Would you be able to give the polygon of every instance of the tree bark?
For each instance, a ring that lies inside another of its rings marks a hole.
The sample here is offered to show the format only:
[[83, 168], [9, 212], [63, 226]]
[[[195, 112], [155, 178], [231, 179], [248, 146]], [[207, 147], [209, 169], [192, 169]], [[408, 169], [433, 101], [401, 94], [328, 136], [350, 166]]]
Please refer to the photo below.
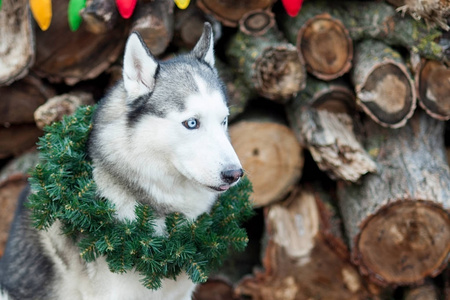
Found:
[[36, 77], [30, 75], [8, 86], [4, 86], [0, 87], [0, 93], [1, 97], [0, 106], [0, 115], [1, 125], [6, 126], [13, 124], [33, 123], [34, 119], [33, 115], [35, 110], [49, 98], [54, 96], [55, 92], [52, 87], [46, 84]]
[[310, 15], [302, 11], [301, 17], [297, 21], [302, 23], [299, 29], [295, 26], [286, 28], [286, 31], [293, 31], [288, 34], [292, 43], [296, 43], [297, 48], [309, 72], [318, 78], [324, 80], [330, 80], [338, 78], [349, 71], [352, 65], [353, 53], [353, 43], [349, 35], [348, 31], [344, 26], [341, 21], [332, 17], [327, 13]]
[[155, 0], [151, 2], [142, 2], [138, 3], [133, 18], [133, 23], [131, 31], [138, 31], [152, 54], [157, 56], [163, 53], [173, 38], [174, 23], [173, 16], [173, 12], [174, 2], [170, 0]]
[[253, 193], [252, 197], [255, 207], [261, 207], [273, 202], [282, 200], [290, 192], [301, 176], [304, 159], [301, 148], [291, 130], [286, 126], [273, 122], [265, 121], [261, 122], [253, 121], [241, 121], [230, 126], [230, 135], [231, 141], [240, 159], [244, 169], [252, 183], [253, 187]]
[[33, 65], [35, 57], [35, 46], [34, 33], [31, 24], [28, 1], [26, 0], [4, 0], [0, 12], [0, 40], [2, 41], [0, 45], [0, 85], [7, 85], [27, 75], [29, 68]]
[[419, 65], [415, 78], [416, 87], [420, 106], [431, 116], [439, 120], [450, 120], [450, 69], [442, 63], [437, 61], [423, 60]]
[[359, 105], [373, 120], [383, 126], [388, 127], [397, 128], [405, 125], [407, 120], [412, 116], [416, 107], [416, 97], [413, 82], [401, 58], [400, 54], [381, 42], [373, 40], [366, 40], [356, 45], [355, 50], [355, 54], [354, 67], [351, 73], [351, 77], [354, 84]]
[[275, 300], [279, 299], [288, 300], [327, 299], [365, 299], [368, 295], [362, 280], [355, 267], [349, 262], [347, 249], [342, 241], [330, 235], [330, 217], [334, 214], [321, 200], [317, 193], [313, 193], [312, 189], [301, 187], [285, 203], [271, 205], [265, 209], [265, 216], [269, 240], [264, 254], [263, 263], [265, 271], [255, 272], [255, 275], [245, 278], [240, 282], [235, 291], [239, 295], [251, 296], [253, 300]]
[[388, 0], [386, 1], [397, 7], [397, 11], [401, 12], [403, 16], [406, 12], [407, 13], [417, 20], [423, 19], [428, 26], [434, 26], [438, 25], [444, 30], [448, 31], [450, 28], [447, 23], [446, 19], [450, 14], [450, 2], [447, 0], [430, 0], [426, 1], [414, 0]]
[[229, 61], [242, 75], [248, 86], [262, 96], [275, 101], [283, 103], [285, 102], [305, 87], [306, 71], [303, 64], [300, 60], [296, 49], [292, 44], [285, 42], [279, 31], [274, 26], [261, 36], [249, 36], [240, 31], [231, 39], [227, 49], [227, 57]]
[[118, 24], [111, 30], [103, 34], [95, 34], [87, 30], [86, 24], [82, 23], [79, 29], [75, 32], [70, 31], [67, 20], [67, 3], [63, 1], [52, 1], [53, 16], [51, 25], [47, 31], [36, 30], [36, 62], [32, 68], [39, 76], [47, 78], [53, 82], [65, 82], [66, 84], [73, 85], [80, 81], [95, 78], [109, 67], [119, 56], [122, 52], [128, 33], [128, 27], [125, 22]]
[[261, 9], [267, 9], [271, 7], [275, 1], [273, 0], [250, 0], [246, 1], [234, 0], [197, 0], [197, 5], [207, 14], [211, 14], [225, 26], [236, 27], [239, 21], [243, 15], [250, 11]]
[[368, 152], [377, 155], [376, 160], [379, 166], [377, 174], [370, 174], [363, 177], [361, 184], [346, 185], [340, 182], [338, 192], [341, 211], [346, 231], [350, 241], [353, 261], [358, 264], [362, 274], [367, 275], [375, 282], [382, 285], [420, 284], [427, 276], [436, 276], [446, 265], [450, 247], [450, 219], [448, 210], [450, 206], [450, 170], [446, 160], [443, 139], [444, 124], [433, 119], [423, 112], [418, 111], [406, 126], [397, 130], [383, 128], [368, 120], [366, 126]]
[[408, 16], [403, 17], [395, 11], [395, 8], [386, 3], [378, 1], [335, 1], [333, 2], [321, 0], [315, 1], [306, 1], [303, 5], [301, 13], [295, 18], [285, 18], [283, 24], [289, 41], [294, 42], [297, 36], [297, 32], [303, 24], [303, 15], [316, 15], [324, 13], [329, 13], [332, 17], [341, 21], [347, 29], [354, 42], [364, 39], [374, 39], [381, 40], [387, 44], [393, 46], [401, 46], [406, 48], [414, 53], [418, 53], [422, 56], [431, 59], [441, 60], [450, 58], [450, 51], [447, 50], [447, 46], [439, 44], [440, 43], [435, 41], [440, 39], [443, 33], [436, 29], [431, 29], [421, 22], [415, 20]]
[[308, 77], [306, 89], [290, 102], [286, 107], [286, 111], [291, 127], [299, 140], [310, 152], [318, 167], [332, 178], [355, 182], [363, 175], [376, 170], [376, 165], [363, 148], [355, 134], [354, 125], [355, 116], [354, 107], [354, 96], [351, 90], [340, 82], [325, 82]]

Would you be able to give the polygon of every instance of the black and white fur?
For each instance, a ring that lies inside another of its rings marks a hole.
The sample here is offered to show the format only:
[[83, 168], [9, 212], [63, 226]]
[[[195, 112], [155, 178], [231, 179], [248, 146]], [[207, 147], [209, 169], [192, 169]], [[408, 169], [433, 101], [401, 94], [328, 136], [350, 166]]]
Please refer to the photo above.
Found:
[[[164, 234], [164, 215], [173, 212], [180, 212], [193, 219], [210, 209], [219, 194], [235, 184], [242, 175], [241, 165], [227, 135], [227, 97], [214, 65], [213, 37], [210, 25], [205, 23], [204, 31], [198, 43], [191, 52], [168, 61], [160, 62], [153, 57], [137, 33], [131, 34], [125, 48], [123, 78], [99, 104], [94, 117], [93, 130], [89, 139], [88, 152], [93, 161], [94, 175], [99, 195], [108, 198], [117, 208], [117, 219], [135, 219], [134, 208], [138, 202], [150, 204], [158, 216], [157, 226], [159, 234]], [[144, 299], [185, 300], [190, 299], [195, 286], [184, 273], [175, 280], [164, 280], [162, 288], [156, 291], [146, 289], [140, 282], [140, 274], [133, 272], [122, 274], [111, 273], [104, 258], [100, 257], [95, 262], [86, 263], [81, 259], [77, 245], [60, 233], [60, 224], [56, 223], [47, 231], [38, 232], [29, 225], [29, 213], [22, 205], [26, 197], [25, 193], [18, 208], [4, 256], [0, 262], [0, 299]]]

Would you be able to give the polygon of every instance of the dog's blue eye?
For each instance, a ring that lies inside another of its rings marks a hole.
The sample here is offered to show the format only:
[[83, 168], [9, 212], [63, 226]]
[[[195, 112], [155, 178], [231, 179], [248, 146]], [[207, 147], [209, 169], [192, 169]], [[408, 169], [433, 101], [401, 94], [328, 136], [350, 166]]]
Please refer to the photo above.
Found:
[[228, 121], [228, 117], [225, 117], [223, 121], [222, 120], [222, 125], [225, 126], [227, 125]]
[[198, 129], [200, 125], [200, 121], [194, 118], [189, 118], [189, 119], [181, 123], [188, 129]]

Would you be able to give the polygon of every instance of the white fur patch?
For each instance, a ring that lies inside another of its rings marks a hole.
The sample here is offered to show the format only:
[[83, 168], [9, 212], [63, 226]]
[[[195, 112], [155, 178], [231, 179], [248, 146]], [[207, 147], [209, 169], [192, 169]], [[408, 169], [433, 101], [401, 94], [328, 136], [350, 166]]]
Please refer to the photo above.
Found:
[[7, 293], [2, 290], [1, 291], [1, 286], [0, 289], [0, 300], [10, 300], [9, 295], [8, 297]]

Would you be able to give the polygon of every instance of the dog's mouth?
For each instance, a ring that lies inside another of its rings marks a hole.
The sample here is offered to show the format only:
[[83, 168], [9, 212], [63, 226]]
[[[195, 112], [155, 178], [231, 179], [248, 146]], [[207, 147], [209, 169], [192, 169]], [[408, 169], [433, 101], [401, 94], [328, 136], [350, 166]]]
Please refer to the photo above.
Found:
[[220, 192], [224, 192], [228, 190], [231, 186], [230, 184], [225, 184], [221, 185], [217, 187], [211, 186], [207, 186], [210, 188], [216, 191]]

